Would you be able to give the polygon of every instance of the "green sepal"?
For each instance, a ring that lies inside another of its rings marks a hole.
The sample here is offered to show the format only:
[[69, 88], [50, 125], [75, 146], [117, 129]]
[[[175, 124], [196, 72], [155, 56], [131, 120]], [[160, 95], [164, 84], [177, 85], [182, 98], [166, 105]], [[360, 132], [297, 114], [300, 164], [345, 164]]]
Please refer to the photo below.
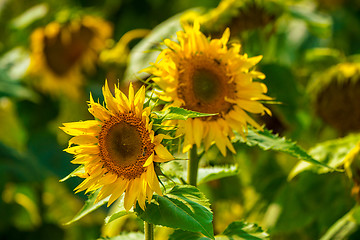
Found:
[[85, 170], [84, 165], [81, 165], [65, 177], [59, 180], [59, 182], [63, 182], [69, 179], [69, 178], [76, 177], [77, 177], [77, 174], [81, 173], [85, 173]]

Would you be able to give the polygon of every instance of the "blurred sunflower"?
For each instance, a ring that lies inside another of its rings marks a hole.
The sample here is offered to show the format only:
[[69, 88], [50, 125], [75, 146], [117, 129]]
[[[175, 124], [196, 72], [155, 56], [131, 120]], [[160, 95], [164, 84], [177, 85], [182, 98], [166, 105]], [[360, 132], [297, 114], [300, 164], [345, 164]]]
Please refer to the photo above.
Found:
[[282, 13], [284, 7], [282, 1], [274, 0], [269, 1], [255, 0], [246, 0], [242, 1], [232, 0], [222, 0], [217, 7], [203, 14], [193, 11], [189, 11], [182, 16], [181, 21], [186, 22], [192, 22], [196, 19], [202, 26], [205, 31], [210, 33], [214, 36], [220, 36], [226, 27], [230, 27], [232, 36], [246, 31], [259, 28], [263, 28], [267, 25], [276, 21]]
[[317, 75], [309, 85], [309, 92], [312, 97], [314, 107], [316, 112], [323, 120], [343, 134], [353, 131], [360, 131], [360, 104], [359, 100], [360, 90], [360, 63], [353, 63], [347, 62], [335, 65]]
[[41, 78], [37, 85], [41, 90], [55, 95], [61, 93], [75, 97], [79, 95], [79, 88], [82, 83], [82, 69], [89, 71], [94, 70], [96, 60], [97, 60], [99, 51], [105, 47], [106, 41], [112, 35], [112, 28], [110, 24], [102, 19], [91, 16], [85, 16], [80, 19], [73, 20], [63, 24], [56, 22], [52, 22], [45, 27], [36, 29], [31, 36], [31, 49], [32, 47], [31, 62], [29, 68], [29, 74], [37, 76]]
[[[92, 120], [68, 123], [64, 123], [63, 131], [74, 137], [69, 140], [69, 147], [63, 151], [76, 155], [73, 164], [83, 164], [85, 171], [83, 174], [78, 174], [78, 176], [85, 179], [80, 185], [76, 187], [77, 192], [84, 191], [91, 192], [101, 188], [97, 197], [96, 202], [106, 197], [111, 196], [108, 202], [108, 207], [125, 192], [124, 207], [128, 211], [137, 201], [142, 209], [145, 209], [145, 200], [151, 201], [154, 191], [161, 196], [162, 194], [157, 176], [154, 169], [154, 162], [164, 162], [174, 159], [168, 151], [161, 143], [164, 135], [160, 134], [155, 136], [154, 132], [152, 129], [152, 124], [149, 120], [150, 108], [143, 109], [143, 105], [145, 97], [145, 89], [143, 85], [134, 97], [134, 90], [132, 84], [129, 86], [129, 99], [115, 86], [115, 97], [112, 95], [106, 82], [103, 88], [103, 94], [105, 99], [106, 107], [94, 101], [90, 94], [89, 111], [96, 119]], [[74, 144], [78, 146], [71, 146]]]
[[234, 44], [228, 49], [227, 45], [230, 33], [229, 29], [226, 29], [221, 39], [208, 40], [200, 30], [200, 26], [196, 21], [193, 27], [184, 23], [184, 30], [177, 33], [179, 44], [167, 38], [164, 42], [167, 47], [160, 54], [156, 62], [150, 67], [144, 70], [153, 75], [153, 81], [162, 89], [158, 94], [161, 99], [171, 102], [171, 106], [179, 107], [203, 113], [218, 113], [218, 115], [207, 117], [191, 119], [179, 122], [179, 130], [185, 133], [183, 152], [187, 151], [195, 144], [199, 147], [203, 139], [207, 150], [214, 141], [223, 155], [226, 155], [226, 147], [233, 152], [235, 151], [230, 141], [233, 129], [245, 136], [248, 123], [257, 128], [262, 129], [246, 112], [259, 114], [272, 113], [257, 100], [270, 100], [271, 98], [265, 95], [267, 88], [265, 84], [253, 81], [253, 78], [265, 79], [264, 74], [250, 69], [261, 60], [262, 56], [248, 58], [247, 54], [239, 54], [240, 44]]

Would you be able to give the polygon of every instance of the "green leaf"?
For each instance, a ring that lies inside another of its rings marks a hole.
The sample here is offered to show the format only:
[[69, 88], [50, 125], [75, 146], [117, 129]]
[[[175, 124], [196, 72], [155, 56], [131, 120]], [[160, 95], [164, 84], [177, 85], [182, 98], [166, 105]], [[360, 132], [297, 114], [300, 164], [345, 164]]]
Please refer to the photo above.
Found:
[[159, 118], [163, 120], [161, 121], [170, 120], [186, 120], [189, 118], [202, 117], [213, 116], [218, 114], [201, 113], [189, 110], [182, 108], [174, 107], [170, 107], [164, 111], [154, 112], [158, 117]]
[[[338, 168], [342, 166], [344, 161], [345, 157], [349, 152], [360, 140], [360, 134], [352, 134], [342, 138], [336, 139], [323, 142], [318, 144], [314, 147], [309, 150], [309, 154], [314, 158], [318, 160], [322, 163], [333, 168]], [[289, 175], [289, 179], [291, 179], [297, 175], [301, 172], [309, 170], [315, 172], [319, 174], [328, 173], [332, 169], [312, 165], [307, 162], [301, 161], [293, 168]]]
[[229, 237], [229, 239], [238, 239], [238, 238], [246, 240], [258, 240], [269, 239], [269, 234], [262, 230], [263, 229], [256, 224], [239, 221], [235, 221], [228, 226], [223, 233], [223, 235], [225, 235]]
[[88, 200], [87, 200], [82, 208], [73, 218], [73, 219], [66, 223], [64, 224], [67, 225], [68, 225], [79, 220], [88, 214], [92, 212], [108, 202], [110, 196], [103, 199], [96, 203], [95, 204], [95, 200], [98, 194], [98, 191], [95, 192], [89, 196]]
[[180, 230], [176, 230], [169, 236], [169, 240], [185, 240], [183, 239], [190, 240], [210, 240], [210, 238], [205, 237], [201, 234], [196, 232], [192, 232]]
[[228, 166], [220, 166], [204, 168], [199, 168], [197, 180], [199, 186], [200, 185], [207, 182], [223, 178], [237, 175], [239, 172], [238, 166], [236, 165], [232, 165]]
[[133, 211], [126, 211], [125, 207], [124, 206], [124, 196], [120, 197], [122, 198], [117, 199], [113, 205], [112, 206], [107, 217], [105, 219], [105, 224], [107, 224], [111, 222], [128, 214], [133, 214]]
[[107, 224], [119, 218], [128, 214], [130, 213], [125, 210], [124, 211], [120, 211], [113, 214], [105, 218], [105, 224]]
[[244, 143], [251, 147], [258, 146], [264, 150], [271, 150], [283, 152], [288, 154], [294, 157], [305, 161], [311, 164], [318, 166], [325, 167], [329, 169], [329, 171], [334, 171], [335, 169], [329, 166], [324, 163], [318, 161], [311, 156], [304, 150], [298, 145], [296, 143], [274, 134], [268, 130], [264, 129], [264, 131], [257, 130], [249, 128], [248, 133], [245, 140], [241, 137], [237, 136], [239, 140]]
[[148, 204], [144, 212], [138, 205], [135, 210], [135, 211], [139, 217], [143, 220], [156, 225], [160, 225], [177, 229], [194, 232], [199, 232], [212, 239], [214, 239], [213, 227], [212, 222], [213, 217], [208, 200], [203, 193], [199, 191], [196, 187], [185, 185], [182, 185], [173, 187], [165, 196], [154, 196], [152, 202]]
[[114, 237], [106, 238], [100, 238], [97, 240], [143, 240], [145, 238], [143, 233], [137, 232], [129, 232], [131, 233], [127, 233], [119, 235]]
[[81, 165], [68, 175], [60, 180], [59, 181], [59, 182], [63, 182], [67, 180], [72, 177], [77, 177], [76, 173], [77, 174], [81, 173], [85, 173], [85, 170], [84, 165]]

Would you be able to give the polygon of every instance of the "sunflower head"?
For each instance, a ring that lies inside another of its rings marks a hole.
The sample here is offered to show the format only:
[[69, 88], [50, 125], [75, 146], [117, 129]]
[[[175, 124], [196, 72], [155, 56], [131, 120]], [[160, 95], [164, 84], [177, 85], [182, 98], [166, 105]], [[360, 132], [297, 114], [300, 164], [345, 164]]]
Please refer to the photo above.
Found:
[[253, 80], [255, 78], [265, 79], [264, 74], [254, 70], [253, 66], [261, 60], [261, 56], [249, 58], [246, 54], [240, 55], [240, 44], [234, 44], [228, 49], [228, 41], [230, 32], [227, 28], [222, 38], [209, 40], [200, 30], [200, 25], [196, 21], [193, 26], [184, 24], [184, 30], [177, 33], [177, 42], [167, 39], [163, 43], [167, 46], [160, 54], [153, 66], [144, 70], [153, 75], [152, 79], [159, 87], [159, 98], [171, 102], [170, 106], [181, 107], [186, 109], [204, 113], [216, 113], [217, 115], [178, 122], [179, 131], [185, 133], [183, 152], [187, 151], [194, 143], [199, 147], [203, 141], [206, 149], [214, 142], [224, 156], [227, 148], [235, 152], [230, 140], [233, 129], [245, 136], [248, 122], [256, 128], [262, 129], [247, 113], [254, 113], [258, 114], [271, 113], [257, 100], [267, 100], [272, 99], [265, 95], [267, 89], [264, 84]]
[[42, 90], [50, 93], [54, 95], [61, 93], [71, 96], [78, 96], [78, 89], [82, 83], [82, 69], [90, 71], [94, 69], [95, 64], [99, 51], [105, 47], [106, 40], [111, 36], [112, 28], [110, 24], [101, 19], [90, 16], [85, 16], [80, 19], [76, 19], [65, 23], [52, 22], [43, 28], [39, 28], [34, 31], [31, 36], [31, 49], [32, 47], [31, 61], [28, 73], [39, 78], [38, 87]]
[[72, 163], [84, 165], [84, 173], [77, 176], [86, 179], [74, 190], [81, 191], [86, 190], [86, 192], [100, 190], [96, 200], [98, 201], [106, 197], [110, 196], [108, 204], [109, 206], [125, 192], [124, 206], [127, 211], [137, 202], [144, 210], [146, 198], [150, 202], [154, 192], [160, 195], [162, 194], [157, 176], [154, 169], [154, 163], [168, 161], [174, 158], [161, 143], [164, 135], [156, 135], [152, 129], [152, 123], [149, 119], [150, 108], [143, 108], [145, 96], [145, 88], [141, 87], [139, 91], [135, 94], [132, 84], [130, 84], [129, 91], [129, 97], [127, 97], [115, 86], [115, 96], [114, 98], [106, 82], [103, 91], [106, 106], [96, 103], [90, 96], [89, 107], [89, 111], [95, 118], [95, 120], [67, 123], [61, 129], [68, 134], [74, 136], [69, 141], [69, 147], [64, 151], [76, 155]]
[[281, 15], [283, 8], [281, 1], [274, 0], [270, 1], [254, 0], [236, 1], [238, 0], [222, 0], [217, 7], [203, 14], [191, 11], [182, 15], [182, 22], [188, 22], [199, 21], [202, 25], [204, 31], [219, 37], [226, 27], [229, 27], [232, 31], [232, 35], [237, 35], [242, 32], [259, 28], [262, 28], [269, 24], [274, 22]]
[[313, 97], [313, 102], [316, 112], [323, 120], [336, 129], [343, 133], [360, 130], [360, 104], [358, 97], [360, 94], [360, 63], [341, 63], [330, 68], [326, 71], [322, 73], [313, 81], [309, 87], [309, 91]]

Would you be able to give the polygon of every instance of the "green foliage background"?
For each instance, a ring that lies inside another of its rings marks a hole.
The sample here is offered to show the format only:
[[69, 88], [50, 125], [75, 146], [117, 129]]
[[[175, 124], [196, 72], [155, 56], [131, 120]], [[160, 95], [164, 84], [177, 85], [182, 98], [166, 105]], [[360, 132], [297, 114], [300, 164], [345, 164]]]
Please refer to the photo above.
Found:
[[[101, 204], [94, 207], [82, 193], [76, 195], [71, 191], [81, 181], [74, 177], [63, 183], [58, 182], [75, 169], [70, 155], [62, 151], [67, 145], [68, 136], [58, 129], [62, 122], [66, 122], [90, 119], [86, 104], [90, 90], [95, 98], [102, 99], [101, 90], [105, 77], [112, 73], [124, 83], [134, 80], [134, 74], [155, 60], [157, 52], [147, 51], [166, 37], [174, 36], [179, 27], [179, 14], [192, 8], [204, 13], [219, 5], [217, 0], [179, 1], [152, 0], [58, 1], [53, 0], [41, 1], [2, 0], [0, 4], [0, 207], [0, 239], [66, 239], [96, 239], [101, 237], [115, 239], [143, 239], [143, 223], [134, 213], [124, 214], [121, 209], [107, 208]], [[213, 212], [213, 224], [207, 225], [207, 230], [213, 229], [217, 239], [229, 239], [233, 236], [256, 239], [284, 239], [359, 239], [360, 216], [355, 197], [351, 195], [353, 183], [342, 170], [345, 156], [360, 140], [360, 135], [356, 131], [340, 132], [326, 123], [316, 113], [308, 86], [317, 76], [338, 63], [359, 61], [360, 44], [360, 4], [357, 0], [327, 1], [321, 0], [275, 1], [245, 0], [244, 4], [258, 4], [276, 17], [274, 21], [254, 29], [246, 29], [232, 35], [231, 41], [240, 41], [244, 52], [251, 56], [264, 55], [257, 68], [265, 74], [269, 93], [279, 104], [267, 105], [274, 112], [272, 117], [265, 116], [256, 119], [266, 125], [267, 130], [262, 134], [250, 129], [247, 141], [237, 137], [234, 144], [238, 154], [223, 157], [215, 147], [202, 155], [198, 180], [200, 189], [210, 201], [204, 205]], [[103, 62], [98, 65], [95, 73], [86, 75], [86, 81], [82, 91], [82, 99], [78, 101], [65, 97], [57, 98], [38, 91], [31, 83], [32, 79], [26, 73], [30, 51], [30, 34], [38, 27], [42, 27], [52, 21], [77, 13], [100, 15], [113, 24], [114, 32], [110, 48], [128, 31], [140, 28], [153, 30], [146, 39], [132, 41], [129, 46], [131, 50], [128, 63]], [[207, 233], [187, 232], [158, 226], [155, 231], [156, 239], [209, 239]], [[174, 179], [182, 179], [183, 160], [162, 165], [163, 172]], [[69, 225], [63, 225], [77, 216], [85, 203], [86, 216]], [[141, 219], [153, 219], [159, 209], [149, 207], [156, 213], [138, 214]], [[218, 33], [205, 25], [203, 30], [214, 37]], [[171, 195], [156, 199], [166, 205], [171, 199]], [[109, 218], [113, 213], [117, 213], [113, 220]], [[317, 161], [331, 168], [321, 166]]]

